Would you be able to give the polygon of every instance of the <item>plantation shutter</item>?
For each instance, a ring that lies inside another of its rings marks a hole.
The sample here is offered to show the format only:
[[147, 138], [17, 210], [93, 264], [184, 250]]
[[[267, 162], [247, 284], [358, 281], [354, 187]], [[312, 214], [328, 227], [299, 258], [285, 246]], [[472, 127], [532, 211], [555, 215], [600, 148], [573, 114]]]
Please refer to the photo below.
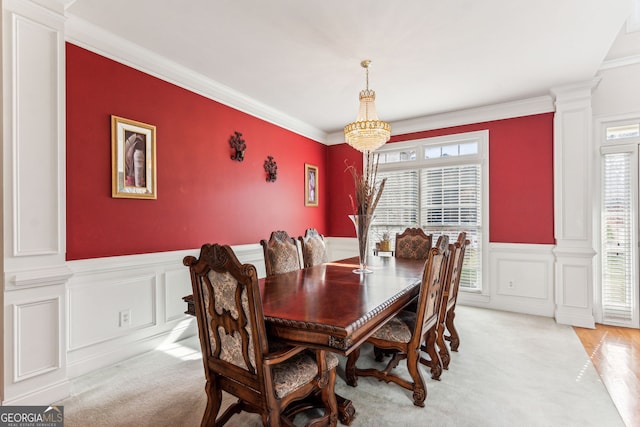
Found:
[[460, 287], [472, 290], [481, 289], [480, 265], [481, 219], [481, 168], [479, 164], [469, 164], [421, 169], [422, 198], [421, 207], [421, 224], [426, 231], [446, 234], [450, 236], [450, 241], [456, 241], [459, 232], [465, 231], [471, 243], [467, 247], [460, 282]]
[[603, 155], [602, 214], [602, 304], [603, 316], [604, 320], [625, 321], [631, 321], [634, 307], [632, 299], [633, 273], [633, 253], [632, 249], [633, 235], [633, 220], [632, 153], [628, 152], [607, 154]]

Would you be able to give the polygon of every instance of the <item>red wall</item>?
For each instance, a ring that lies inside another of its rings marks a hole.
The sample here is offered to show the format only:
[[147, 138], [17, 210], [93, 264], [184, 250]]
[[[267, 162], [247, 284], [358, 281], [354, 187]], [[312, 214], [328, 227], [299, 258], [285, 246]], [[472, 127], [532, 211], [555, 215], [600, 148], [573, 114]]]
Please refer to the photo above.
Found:
[[[351, 211], [349, 196], [353, 190], [352, 178], [346, 167], [351, 164], [361, 169], [361, 154], [344, 143], [329, 147], [73, 45], [67, 43], [67, 168], [67, 260], [198, 248], [203, 242], [219, 242], [233, 245], [255, 243], [277, 229], [284, 229], [296, 237], [312, 226], [327, 236], [354, 236], [353, 227], [347, 216]], [[553, 244], [553, 113], [530, 116], [395, 136], [393, 142], [488, 129], [490, 141], [490, 239], [494, 242]], [[155, 125], [157, 129], [157, 200], [115, 199], [111, 197], [111, 149], [110, 118], [112, 114]], [[319, 166], [319, 207], [304, 207], [304, 163], [310, 163]], [[228, 140], [234, 131], [242, 132], [248, 147], [244, 163], [231, 161]], [[268, 155], [273, 155], [278, 165], [278, 180], [274, 183], [265, 182], [264, 161]]]
[[[554, 244], [553, 213], [553, 113], [543, 114], [394, 136], [391, 142], [396, 142], [489, 129], [489, 182], [490, 240], [496, 242]], [[347, 217], [351, 212], [347, 195], [354, 190], [350, 174], [340, 172], [345, 158], [354, 159], [351, 152], [356, 152], [344, 144], [329, 147], [328, 168], [335, 171], [329, 184], [334, 192], [328, 214], [329, 236], [354, 236], [353, 227]]]
[[[325, 211], [328, 203], [327, 147], [321, 144], [68, 43], [66, 47], [67, 203], [67, 260], [199, 248], [204, 242], [219, 242], [233, 245], [255, 243], [277, 229], [284, 229], [294, 236], [302, 234], [307, 227], [314, 227], [324, 234], [328, 234]], [[117, 199], [111, 197], [111, 147], [110, 118], [111, 114], [155, 125], [157, 130], [157, 200]], [[304, 163], [310, 163], [319, 166], [319, 207], [304, 207]], [[230, 160], [231, 150], [227, 141], [236, 130], [242, 133], [248, 147], [243, 163]], [[278, 166], [278, 177], [276, 183], [267, 183], [263, 164], [268, 155], [272, 155]]]

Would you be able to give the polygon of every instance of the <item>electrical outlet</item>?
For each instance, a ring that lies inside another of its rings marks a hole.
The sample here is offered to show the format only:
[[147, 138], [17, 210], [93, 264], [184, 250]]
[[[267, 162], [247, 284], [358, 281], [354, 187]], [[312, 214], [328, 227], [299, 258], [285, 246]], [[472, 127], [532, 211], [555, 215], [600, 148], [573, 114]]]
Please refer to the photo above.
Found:
[[514, 282], [513, 280], [509, 280], [508, 283], [508, 288], [514, 288]]
[[119, 316], [119, 327], [122, 328], [128, 328], [130, 327], [131, 315], [131, 309], [126, 309], [128, 310], [124, 310], [120, 311]]

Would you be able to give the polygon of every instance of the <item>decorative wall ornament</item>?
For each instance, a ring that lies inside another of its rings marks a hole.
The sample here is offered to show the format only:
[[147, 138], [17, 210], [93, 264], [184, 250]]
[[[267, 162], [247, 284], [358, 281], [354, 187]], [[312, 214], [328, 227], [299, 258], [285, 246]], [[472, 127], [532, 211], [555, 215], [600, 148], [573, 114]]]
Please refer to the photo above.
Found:
[[273, 156], [268, 156], [264, 163], [264, 168], [268, 175], [266, 179], [267, 182], [275, 182], [277, 178], [277, 163], [273, 160]]
[[241, 162], [244, 160], [244, 153], [246, 149], [246, 145], [245, 141], [240, 137], [242, 137], [242, 133], [235, 131], [235, 135], [232, 135], [229, 140], [230, 146], [236, 151], [231, 157], [231, 159]]

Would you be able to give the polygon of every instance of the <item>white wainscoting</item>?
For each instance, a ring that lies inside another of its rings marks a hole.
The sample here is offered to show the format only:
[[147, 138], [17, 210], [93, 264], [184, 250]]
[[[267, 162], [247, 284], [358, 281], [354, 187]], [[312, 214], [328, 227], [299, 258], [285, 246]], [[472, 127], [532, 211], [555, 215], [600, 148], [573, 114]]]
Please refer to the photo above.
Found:
[[[67, 312], [68, 338], [66, 359], [69, 378], [73, 378], [102, 367], [107, 366], [157, 347], [197, 333], [195, 318], [184, 314], [186, 307], [182, 297], [192, 293], [188, 270], [181, 262], [186, 255], [198, 256], [199, 250], [191, 250], [75, 261], [67, 262], [73, 274], [67, 285]], [[492, 243], [490, 247], [490, 276], [484, 307], [546, 316], [554, 316], [553, 270], [554, 260], [551, 245], [532, 245]], [[326, 241], [330, 261], [357, 255], [357, 241], [353, 238], [327, 237]], [[259, 244], [233, 246], [234, 251], [241, 262], [255, 264], [260, 278], [265, 276], [263, 252]], [[463, 294], [458, 298], [461, 304], [478, 305], [476, 300]], [[129, 321], [121, 325], [122, 311], [129, 313]]]
[[3, 228], [3, 347], [1, 389], [2, 405], [34, 405], [54, 401], [69, 394], [69, 386], [66, 373], [64, 316], [66, 311], [65, 283], [70, 274], [65, 265], [65, 116], [64, 93], [65, 76], [64, 9], [61, 3], [45, 0], [34, 2], [19, 0], [3, 0], [2, 5], [2, 64]]
[[[487, 293], [489, 297], [486, 308], [553, 317], [555, 308], [554, 295], [554, 264], [553, 245], [522, 244], [504, 243], [489, 243], [489, 276]], [[464, 304], [464, 295], [459, 295], [459, 301]]]
[[[192, 293], [189, 272], [182, 262], [184, 257], [189, 255], [198, 256], [200, 249], [73, 261], [67, 263], [73, 274], [67, 285], [67, 337], [67, 372], [70, 379], [163, 345], [197, 333], [195, 318], [184, 314], [187, 305], [181, 298]], [[255, 264], [260, 278], [265, 275], [262, 247], [258, 244], [233, 246], [234, 251], [241, 262]]]
[[325, 237], [326, 246], [329, 260], [332, 261], [358, 256], [358, 244], [356, 238], [338, 237]]

